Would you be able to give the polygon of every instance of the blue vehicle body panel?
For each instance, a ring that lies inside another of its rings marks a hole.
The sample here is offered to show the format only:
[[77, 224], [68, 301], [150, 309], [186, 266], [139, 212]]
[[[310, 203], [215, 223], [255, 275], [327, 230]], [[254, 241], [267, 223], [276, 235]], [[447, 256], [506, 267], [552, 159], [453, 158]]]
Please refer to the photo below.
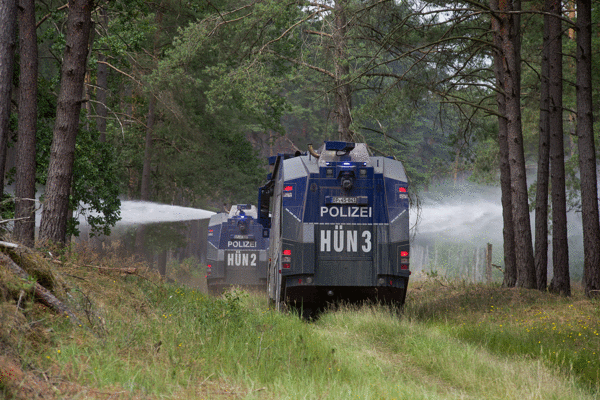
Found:
[[256, 207], [252, 205], [241, 204], [232, 206], [230, 213], [220, 213], [211, 217], [208, 228], [207, 266], [207, 284], [210, 292], [217, 293], [230, 286], [243, 286], [260, 288], [264, 289], [266, 285], [269, 239], [269, 229], [264, 227], [258, 220], [258, 213]]
[[380, 300], [404, 303], [409, 276], [409, 209], [408, 180], [401, 162], [387, 158], [370, 156], [364, 143], [326, 142], [318, 152], [297, 156], [281, 155], [269, 161], [274, 167], [269, 180], [260, 190], [261, 216], [271, 228], [271, 239], [269, 255], [268, 287], [269, 297], [277, 303], [302, 304], [306, 307], [320, 307], [326, 302], [336, 300]]

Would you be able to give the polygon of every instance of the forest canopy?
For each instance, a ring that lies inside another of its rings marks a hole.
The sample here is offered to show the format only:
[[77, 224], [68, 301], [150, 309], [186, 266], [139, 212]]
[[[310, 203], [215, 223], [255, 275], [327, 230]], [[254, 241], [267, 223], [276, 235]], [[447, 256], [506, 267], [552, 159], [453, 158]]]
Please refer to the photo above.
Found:
[[[600, 11], [587, 0], [564, 4], [556, 0], [526, 2], [468, 1], [323, 0], [319, 1], [287, 0], [96, 1], [82, 0], [36, 2], [25, 0], [18, 8], [8, 1], [1, 30], [2, 64], [0, 87], [0, 147], [14, 149], [0, 161], [7, 184], [17, 183], [16, 228], [19, 233], [22, 221], [30, 221], [35, 184], [47, 185], [41, 237], [64, 241], [69, 212], [83, 206], [98, 231], [105, 232], [118, 220], [119, 199], [135, 199], [220, 210], [224, 204], [253, 203], [267, 172], [265, 157], [283, 152], [306, 151], [308, 144], [331, 140], [366, 142], [373, 153], [395, 157], [405, 164], [413, 195], [439, 180], [464, 178], [502, 186], [505, 229], [515, 237], [505, 237], [505, 254], [517, 255], [508, 285], [535, 287], [529, 208], [535, 208], [545, 225], [551, 211], [553, 240], [561, 240], [567, 208], [597, 215], [597, 152], [599, 135], [593, 135], [599, 100], [598, 28]], [[537, 180], [527, 178], [536, 163]], [[547, 232], [535, 235], [546, 241]]]

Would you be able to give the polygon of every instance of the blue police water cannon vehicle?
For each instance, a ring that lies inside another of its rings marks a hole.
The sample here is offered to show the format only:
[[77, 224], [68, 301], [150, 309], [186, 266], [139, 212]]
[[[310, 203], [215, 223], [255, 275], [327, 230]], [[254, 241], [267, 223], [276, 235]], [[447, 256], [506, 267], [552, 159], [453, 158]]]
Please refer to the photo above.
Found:
[[258, 212], [256, 206], [245, 204], [232, 205], [228, 213], [220, 213], [213, 215], [210, 219], [208, 229], [207, 260], [207, 285], [210, 293], [219, 294], [225, 289], [232, 286], [241, 286], [251, 289], [266, 290], [269, 238], [269, 229], [258, 222]]
[[327, 141], [316, 152], [310, 145], [307, 154], [281, 154], [268, 159], [274, 170], [266, 183], [259, 191], [259, 220], [270, 222], [271, 241], [269, 250], [268, 297], [279, 309], [283, 304], [301, 309], [304, 316], [312, 316], [331, 302], [345, 301], [354, 303], [369, 300], [402, 305], [405, 300], [410, 273], [409, 266], [409, 205], [408, 182], [405, 170], [401, 162], [387, 157], [371, 156], [365, 143]]

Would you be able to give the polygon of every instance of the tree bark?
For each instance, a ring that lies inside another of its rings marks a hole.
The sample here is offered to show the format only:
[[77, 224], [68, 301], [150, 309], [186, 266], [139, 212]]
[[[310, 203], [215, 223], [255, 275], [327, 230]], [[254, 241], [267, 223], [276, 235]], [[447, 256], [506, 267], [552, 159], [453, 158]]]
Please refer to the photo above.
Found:
[[561, 0], [546, 0], [546, 12], [556, 15], [548, 17], [549, 27], [549, 44], [548, 49], [549, 63], [549, 106], [550, 162], [551, 189], [552, 207], [552, 241], [553, 277], [550, 286], [550, 290], [567, 296], [571, 294], [570, 285], [568, 249], [564, 159], [564, 149], [562, 89], [562, 24], [560, 19], [561, 11]]
[[513, 218], [510, 166], [508, 155], [508, 145], [506, 127], [506, 119], [500, 118], [504, 121], [500, 124], [499, 133], [500, 163], [501, 197], [503, 220], [503, 238], [504, 264], [505, 268], [503, 282], [503, 287], [515, 287], [517, 279], [515, 237]]
[[[144, 155], [141, 182], [140, 195], [140, 199], [144, 201], [150, 200], [151, 184], [151, 169], [153, 138], [156, 114], [156, 98], [152, 92], [149, 92], [148, 109]], [[160, 44], [160, 38], [163, 28], [162, 21], [163, 23], [162, 1], [161, 5], [157, 11], [155, 18], [155, 22], [158, 28], [155, 33], [153, 39], [153, 59], [158, 65]]]
[[[94, 114], [94, 110], [90, 101], [94, 92], [92, 81], [92, 75], [91, 70], [86, 68], [84, 75], [84, 84], [82, 89], [83, 107], [85, 107], [85, 113], [88, 117], [84, 121], [83, 129], [88, 132], [90, 131], [90, 123], [91, 121], [89, 117]], [[91, 58], [92, 53], [94, 45], [95, 37], [95, 33], [94, 22], [92, 21], [90, 25], [90, 31], [88, 39], [88, 54], [86, 60]]]
[[155, 97], [150, 93], [149, 104], [147, 121], [146, 134], [144, 156], [141, 184], [140, 197], [141, 201], [146, 201], [150, 200], [151, 171], [152, 146], [155, 115]]
[[352, 91], [349, 83], [350, 65], [349, 67], [347, 52], [347, 40], [346, 36], [347, 30], [347, 26], [346, 9], [348, 5], [347, 0], [336, 0], [334, 10], [334, 31], [333, 35], [335, 74], [335, 82], [334, 82], [336, 114], [338, 125], [338, 130], [339, 140], [346, 141], [353, 141], [353, 135], [350, 128], [352, 120], [351, 114], [352, 102]]
[[584, 289], [587, 296], [592, 297], [600, 296], [600, 230], [597, 189], [596, 157], [593, 128], [592, 77], [592, 16], [591, 0], [577, 0], [577, 51], [576, 60], [577, 66], [576, 87], [577, 109], [577, 130], [581, 187], [583, 236], [584, 252]]
[[17, 0], [0, 0], [0, 194], [3, 194], [6, 159], [6, 150], [10, 134], [9, 129], [12, 83], [14, 63], [14, 55], [16, 44], [16, 36]]
[[34, 247], [35, 241], [35, 194], [36, 172], [37, 92], [38, 62], [37, 37], [36, 31], [35, 6], [34, 0], [21, 0], [19, 10], [20, 64], [18, 130], [17, 150], [16, 179], [15, 195], [16, 199], [15, 210], [15, 221], [13, 234], [16, 240], [28, 247]]
[[499, 0], [500, 20], [500, 37], [502, 41], [503, 69], [503, 85], [506, 102], [507, 138], [510, 169], [511, 194], [513, 225], [515, 240], [515, 256], [517, 275], [516, 287], [535, 288], [535, 268], [533, 256], [532, 238], [528, 202], [526, 174], [521, 119], [520, 94], [520, 57], [518, 53], [520, 36], [518, 29], [511, 16], [514, 10], [512, 0]]
[[538, 152], [537, 187], [536, 194], [535, 223], [535, 258], [536, 282], [538, 290], [546, 291], [547, 285], [548, 243], [548, 201], [549, 179], [549, 89], [548, 74], [549, 64], [548, 54], [549, 34], [547, 21], [548, 16], [544, 15], [544, 22], [543, 45], [541, 68], [540, 109]]
[[[492, 29], [494, 33], [494, 43], [495, 47], [494, 56], [494, 70], [498, 88], [496, 97], [498, 108], [498, 112], [501, 116], [498, 119], [499, 162], [501, 191], [501, 197], [503, 220], [503, 233], [504, 267], [503, 287], [514, 287], [517, 279], [516, 264], [515, 242], [512, 213], [511, 182], [507, 133], [506, 105], [506, 101], [504, 89], [504, 72], [502, 64], [502, 40], [500, 36], [500, 19], [492, 17]], [[490, 0], [490, 8], [495, 11], [498, 11], [498, 0]]]
[[[109, 72], [108, 67], [105, 63], [107, 59], [102, 49], [98, 54], [97, 75], [97, 90], [96, 99], [98, 103], [97, 106], [97, 110], [96, 127], [100, 134], [99, 138], [100, 142], [106, 142], [106, 135], [108, 111], [107, 105], [108, 91], [108, 76]], [[108, 30], [108, 19], [106, 5], [100, 8], [100, 20], [105, 30]]]
[[69, 0], [69, 12], [67, 22], [67, 38], [63, 63], [61, 70], [61, 86], [58, 99], [56, 120], [53, 133], [46, 191], [46, 197], [40, 225], [40, 240], [44, 242], [48, 241], [62, 244], [66, 243], [66, 232], [69, 204], [69, 196], [72, 178], [76, 138], [79, 127], [79, 114], [81, 109], [82, 97], [91, 22], [91, 0]]

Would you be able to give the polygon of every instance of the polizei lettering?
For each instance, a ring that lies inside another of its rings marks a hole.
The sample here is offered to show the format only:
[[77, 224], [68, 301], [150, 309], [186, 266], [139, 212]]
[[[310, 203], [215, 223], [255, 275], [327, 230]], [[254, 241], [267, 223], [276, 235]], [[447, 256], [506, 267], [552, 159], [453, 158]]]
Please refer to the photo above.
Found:
[[348, 206], [322, 206], [320, 209], [320, 213], [321, 217], [326, 216], [337, 218], [345, 218], [343, 217], [352, 218], [370, 218], [372, 215], [372, 207]]
[[256, 241], [242, 240], [231, 240], [227, 242], [227, 247], [230, 248], [255, 248], [257, 247], [257, 243]]
[[257, 253], [245, 252], [227, 252], [225, 256], [226, 256], [226, 265], [229, 267], [255, 267], [257, 264], [257, 260], [258, 256]]
[[352, 225], [336, 225], [334, 226], [321, 227], [319, 234], [319, 246], [320, 252], [331, 253], [343, 253], [360, 254], [369, 253], [373, 250], [372, 235], [372, 231], [367, 227], [363, 227]]

